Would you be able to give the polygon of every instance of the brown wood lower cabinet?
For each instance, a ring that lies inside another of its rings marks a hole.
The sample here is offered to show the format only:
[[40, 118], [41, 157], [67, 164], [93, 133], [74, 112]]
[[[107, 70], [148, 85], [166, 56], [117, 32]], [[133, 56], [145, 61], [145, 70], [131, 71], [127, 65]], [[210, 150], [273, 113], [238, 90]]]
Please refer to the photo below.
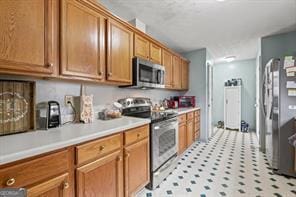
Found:
[[179, 156], [181, 154], [196, 141], [199, 137], [200, 131], [199, 127], [200, 123], [199, 114], [200, 114], [200, 110], [198, 109], [197, 111], [191, 112], [185, 114], [179, 115], [178, 119], [179, 123], [179, 130], [178, 135], [179, 133], [178, 140], [178, 152]]
[[179, 138], [178, 154], [181, 154], [186, 150], [187, 146], [187, 136], [186, 123], [182, 123], [180, 124], [179, 125], [179, 136], [178, 140]]
[[187, 135], [186, 133], [187, 141], [187, 148], [193, 144], [194, 140], [194, 129], [193, 120], [188, 120], [187, 123], [187, 129], [186, 127], [187, 133], [186, 131]]
[[78, 168], [76, 172], [77, 184], [77, 197], [94, 197], [98, 196], [103, 197], [111, 197], [109, 196], [119, 197], [123, 196], [123, 160], [121, 151], [117, 151], [117, 152], [110, 154], [95, 161]]
[[69, 177], [68, 173], [62, 175], [51, 179], [41, 183], [33, 187], [28, 188], [27, 191], [27, 196], [30, 197], [63, 197], [70, 196], [69, 193], [69, 186], [70, 188], [69, 181]]
[[122, 197], [133, 196], [149, 182], [150, 177], [149, 140], [149, 125], [145, 125], [130, 130], [80, 144], [71, 146], [58, 151], [29, 158], [9, 164], [0, 165], [0, 188], [14, 188], [23, 187], [27, 189], [28, 193], [28, 197], [71, 197], [75, 196], [82, 197]]
[[126, 147], [124, 150], [125, 157], [124, 158], [125, 163], [124, 167], [125, 185], [125, 191], [126, 197], [130, 196], [134, 196], [136, 192], [143, 188], [149, 181], [149, 174], [150, 176], [149, 169], [149, 139], [147, 138], [145, 139], [140, 141], [132, 145]]

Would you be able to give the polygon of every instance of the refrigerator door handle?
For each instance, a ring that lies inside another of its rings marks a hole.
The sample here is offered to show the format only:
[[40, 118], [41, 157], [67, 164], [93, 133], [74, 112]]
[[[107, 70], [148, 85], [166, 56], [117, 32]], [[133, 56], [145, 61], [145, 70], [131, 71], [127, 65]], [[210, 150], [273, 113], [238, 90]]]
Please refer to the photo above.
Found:
[[263, 90], [267, 90], [263, 87], [265, 86], [266, 74], [266, 70], [263, 75], [263, 77], [261, 87], [261, 106], [263, 113], [264, 116], [266, 116], [265, 102], [264, 103], [265, 99], [265, 91]]

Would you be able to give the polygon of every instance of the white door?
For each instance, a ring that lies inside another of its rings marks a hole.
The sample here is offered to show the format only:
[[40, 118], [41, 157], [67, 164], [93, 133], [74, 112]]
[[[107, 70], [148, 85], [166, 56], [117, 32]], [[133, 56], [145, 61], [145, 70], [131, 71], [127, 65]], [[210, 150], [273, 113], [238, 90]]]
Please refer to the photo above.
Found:
[[225, 87], [225, 127], [231, 129], [239, 129], [240, 131], [241, 113], [241, 109], [240, 87], [238, 86], [234, 87]]

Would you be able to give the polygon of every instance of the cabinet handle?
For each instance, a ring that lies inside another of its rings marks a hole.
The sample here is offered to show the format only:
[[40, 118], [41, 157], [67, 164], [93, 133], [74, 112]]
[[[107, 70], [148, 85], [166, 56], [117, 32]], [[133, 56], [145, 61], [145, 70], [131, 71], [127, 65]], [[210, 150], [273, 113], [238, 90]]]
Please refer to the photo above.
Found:
[[15, 179], [13, 178], [11, 178], [7, 180], [6, 183], [7, 186], [13, 186], [15, 183]]
[[111, 77], [112, 75], [111, 71], [110, 73], [109, 71], [108, 76]]
[[129, 157], [130, 155], [130, 153], [126, 153], [125, 156], [125, 157]]
[[105, 149], [105, 146], [103, 145], [99, 147], [99, 150], [102, 151]]
[[48, 62], [47, 67], [53, 67], [53, 63], [49, 63]]
[[120, 156], [118, 156], [117, 159], [117, 161], [122, 161], [122, 157]]
[[140, 138], [140, 133], [137, 133], [137, 138]]
[[63, 189], [68, 189], [69, 187], [69, 183], [68, 182], [64, 182], [63, 185]]
[[99, 72], [98, 74], [100, 75], [100, 76], [104, 74], [100, 71]]

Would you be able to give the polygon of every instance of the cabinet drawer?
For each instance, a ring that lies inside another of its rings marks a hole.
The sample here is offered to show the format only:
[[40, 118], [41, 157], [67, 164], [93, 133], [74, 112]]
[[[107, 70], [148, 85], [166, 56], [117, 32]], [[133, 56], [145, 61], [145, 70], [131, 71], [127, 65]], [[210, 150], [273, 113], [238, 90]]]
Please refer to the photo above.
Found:
[[186, 114], [184, 114], [179, 116], [178, 115], [178, 120], [179, 124], [185, 122], [186, 120]]
[[29, 185], [33, 184], [46, 179], [53, 176], [60, 174], [68, 170], [69, 162], [68, 154], [67, 150], [65, 150], [60, 152], [41, 157], [30, 161], [14, 165], [6, 168], [0, 169], [0, 188], [7, 187], [15, 187], [13, 188], [21, 187], [25, 187]]
[[124, 134], [124, 139], [125, 145], [128, 145], [143, 139], [147, 137], [148, 137], [149, 133], [149, 125], [146, 125], [144, 126], [129, 130]]
[[194, 117], [194, 113], [193, 112], [189, 112], [188, 114], [187, 112], [187, 120], [192, 120]]
[[78, 165], [87, 161], [99, 158], [111, 152], [121, 148], [122, 142], [121, 138], [121, 134], [118, 134], [100, 139], [77, 146], [76, 147], [76, 162]]

